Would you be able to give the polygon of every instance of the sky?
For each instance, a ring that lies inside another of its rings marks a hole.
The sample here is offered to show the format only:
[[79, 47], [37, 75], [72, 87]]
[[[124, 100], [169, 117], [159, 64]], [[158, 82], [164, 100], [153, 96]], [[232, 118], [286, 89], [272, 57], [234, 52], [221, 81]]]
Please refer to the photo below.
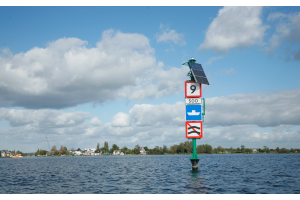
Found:
[[208, 144], [217, 147], [236, 148], [243, 145], [247, 148], [262, 148], [266, 146], [274, 149], [275, 145], [280, 148], [300, 148], [300, 7], [294, 6], [235, 7], [207, 6], [167, 6], [105, 7], [101, 6], [87, 7], [0, 7], [0, 149], [15, 149], [24, 152], [35, 152], [38, 148], [48, 150], [47, 137], [51, 149], [52, 145], [79, 148], [95, 148], [98, 142], [101, 148], [106, 140], [111, 148], [114, 143], [121, 147], [134, 148], [136, 144], [150, 148], [166, 145], [167, 147], [187, 141], [185, 137], [185, 111], [184, 82], [190, 78], [186, 76], [190, 69], [182, 64], [193, 57], [202, 65], [210, 84], [202, 86], [202, 96], [206, 101], [206, 111], [203, 127], [203, 138], [196, 144]]

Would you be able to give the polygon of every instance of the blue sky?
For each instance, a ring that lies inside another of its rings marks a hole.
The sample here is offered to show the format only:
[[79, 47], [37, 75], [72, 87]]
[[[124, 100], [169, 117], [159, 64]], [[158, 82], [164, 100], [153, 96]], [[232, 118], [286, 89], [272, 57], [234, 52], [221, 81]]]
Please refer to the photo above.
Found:
[[267, 146], [272, 149], [275, 141], [280, 148], [300, 148], [300, 108], [299, 104], [300, 94], [300, 7], [207, 7], [201, 6], [187, 7], [145, 7], [0, 7], [0, 107], [0, 149], [18, 149], [24, 151], [34, 151], [38, 148], [47, 148], [45, 137], [39, 130], [46, 132], [50, 145], [86, 148], [95, 148], [98, 142], [103, 146], [104, 141], [108, 141], [109, 145], [115, 144], [132, 148], [137, 144], [149, 147], [178, 144], [186, 140], [184, 126], [184, 82], [187, 78], [188, 67], [180, 65], [193, 57], [203, 66], [211, 85], [203, 87], [202, 95], [206, 100], [207, 105], [204, 126], [204, 137], [198, 143], [210, 144], [214, 147], [237, 147], [242, 145], [253, 148]]

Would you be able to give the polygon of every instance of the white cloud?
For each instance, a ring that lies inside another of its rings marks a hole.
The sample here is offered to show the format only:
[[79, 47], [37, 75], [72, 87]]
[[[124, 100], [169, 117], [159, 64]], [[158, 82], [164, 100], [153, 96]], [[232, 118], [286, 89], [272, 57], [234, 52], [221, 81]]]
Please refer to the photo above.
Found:
[[213, 57], [209, 59], [206, 63], [206, 65], [209, 65], [214, 61], [221, 59], [223, 59], [223, 56], [219, 56], [217, 57]]
[[[134, 33], [123, 33], [118, 31], [108, 30], [103, 32], [101, 40], [97, 43], [95, 48], [87, 48], [87, 41], [83, 41], [77, 38], [62, 38], [49, 43], [46, 48], [40, 48], [36, 47], [26, 52], [13, 55], [6, 49], [0, 57], [0, 105], [5, 107], [14, 106], [29, 108], [60, 108], [69, 107], [88, 102], [99, 103], [125, 97], [130, 99], [139, 100], [150, 97], [161, 97], [179, 92], [177, 85], [186, 78], [181, 73], [189, 70], [187, 67], [175, 68], [165, 71], [162, 63], [156, 64], [156, 60], [154, 56], [154, 52], [149, 43], [149, 39], [143, 35]], [[170, 72], [174, 73], [175, 79], [169, 80], [163, 80], [164, 76]]]
[[176, 104], [172, 105], [167, 104], [155, 105], [145, 104], [137, 105], [139, 104], [134, 105], [132, 109], [129, 111], [131, 118], [133, 118], [135, 125], [140, 126], [155, 126], [172, 125], [181, 126], [183, 125], [185, 120], [184, 116], [185, 108], [185, 104], [182, 102], [177, 102]]
[[120, 127], [129, 126], [130, 124], [130, 116], [127, 114], [120, 112], [118, 113], [117, 114], [113, 116], [111, 124], [112, 124], [112, 126]]
[[232, 48], [246, 47], [257, 44], [261, 44], [263, 37], [268, 26], [263, 25], [262, 21], [260, 17], [261, 15], [262, 7], [246, 7], [225, 7], [219, 10], [218, 15], [212, 22], [207, 29], [205, 38], [204, 42], [200, 45], [199, 49], [202, 50], [208, 49], [212, 49], [216, 51], [227, 51]]
[[[115, 142], [119, 147], [125, 146], [132, 148], [137, 144], [144, 146], [148, 145], [151, 148], [157, 145], [161, 146], [165, 145], [169, 146], [186, 140], [185, 135], [185, 106], [184, 102], [178, 102], [175, 104], [162, 104], [158, 105], [142, 104], [136, 104], [126, 113], [119, 112], [113, 117], [111, 122], [101, 126], [89, 127], [89, 123], [83, 122], [91, 117], [91, 113], [79, 112], [68, 112], [49, 110], [40, 110], [34, 111], [30, 110], [0, 109], [0, 120], [7, 120], [12, 127], [5, 129], [0, 129], [0, 133], [1, 141], [6, 141], [0, 145], [4, 149], [5, 145], [14, 143], [26, 148], [24, 143], [28, 144], [37, 148], [46, 148], [47, 143], [44, 135], [40, 132], [39, 127], [48, 135], [50, 145], [67, 145], [70, 147], [90, 148], [96, 146], [97, 142], [103, 143], [107, 140], [111, 146]], [[229, 147], [243, 144], [247, 147], [260, 147], [267, 145], [275, 139], [278, 145], [282, 147], [292, 147], [300, 142], [300, 108], [297, 99], [300, 99], [300, 89], [282, 91], [250, 94], [240, 94], [223, 97], [206, 98], [206, 114], [204, 120], [204, 137], [200, 142], [213, 145], [214, 147], [221, 146]], [[98, 120], [94, 117], [90, 122]]]
[[298, 130], [294, 131], [290, 128], [294, 126], [284, 125], [280, 125], [273, 128], [273, 130], [268, 130], [268, 128], [261, 128], [255, 125], [235, 125], [231, 126], [221, 127], [210, 129], [212, 128], [208, 128], [204, 129], [204, 134], [203, 143], [207, 143], [212, 145], [215, 147], [219, 146], [231, 147], [229, 146], [236, 147], [244, 145], [248, 148], [261, 148], [266, 145], [267, 146], [274, 149], [274, 140], [276, 140], [277, 146], [289, 148], [295, 147], [299, 144], [300, 140], [300, 130], [298, 125]]
[[101, 126], [103, 123], [97, 118], [99, 117], [94, 117], [89, 123], [94, 126]]
[[[276, 30], [274, 34], [272, 36], [269, 41], [269, 46], [265, 47], [265, 51], [270, 52], [271, 52], [277, 49], [281, 46], [284, 41], [287, 41], [292, 44], [298, 43], [299, 45], [300, 37], [300, 12], [291, 14], [286, 14], [278, 12], [276, 13], [271, 13], [268, 17], [268, 21], [276, 21]], [[296, 52], [293, 52], [294, 55], [296, 60]]]
[[[148, 97], [154, 97], [159, 98], [173, 94], [178, 94], [183, 91], [182, 82], [186, 80], [186, 75], [189, 71], [188, 67], [183, 65], [179, 68], [172, 68], [167, 71], [163, 70], [164, 64], [160, 61], [157, 66], [143, 76], [136, 78], [136, 86], [126, 86], [119, 92], [119, 96], [127, 98], [133, 100], [143, 100]], [[172, 75], [172, 79], [168, 78], [171, 73]]]
[[90, 113], [86, 112], [72, 112], [66, 113], [62, 111], [56, 110], [45, 109], [37, 110], [21, 110], [1, 108], [0, 111], [0, 120], [7, 120], [11, 126], [18, 127], [16, 126], [31, 125], [38, 128], [64, 127], [76, 126], [83, 123], [86, 119], [90, 118]]
[[160, 24], [160, 30], [161, 28], [163, 32], [160, 34], [156, 34], [156, 37], [157, 43], [162, 42], [172, 42], [179, 45], [184, 45], [186, 44], [184, 38], [184, 34], [180, 34], [175, 31], [177, 30], [170, 30], [168, 27], [166, 30], [162, 24]]
[[288, 16], [289, 15], [283, 14], [285, 13], [275, 12], [277, 13], [273, 13], [269, 14], [268, 18], [266, 19], [269, 21], [273, 21], [280, 18], [284, 18]]
[[[247, 94], [240, 94], [223, 97], [207, 98], [206, 101], [206, 106], [205, 125], [210, 127], [240, 125], [256, 125], [260, 127], [273, 127], [283, 125], [300, 125], [300, 107], [295, 99], [300, 99], [300, 89], [296, 89], [294, 90], [288, 90], [282, 91]], [[141, 104], [140, 105], [136, 104], [129, 112], [130, 116], [133, 120], [136, 126], [160, 126], [164, 125], [183, 126], [185, 118], [185, 107], [183, 102], [178, 102], [172, 105], [166, 104], [157, 105]]]
[[232, 67], [231, 69], [226, 71], [226, 74], [231, 74], [235, 72], [235, 71]]

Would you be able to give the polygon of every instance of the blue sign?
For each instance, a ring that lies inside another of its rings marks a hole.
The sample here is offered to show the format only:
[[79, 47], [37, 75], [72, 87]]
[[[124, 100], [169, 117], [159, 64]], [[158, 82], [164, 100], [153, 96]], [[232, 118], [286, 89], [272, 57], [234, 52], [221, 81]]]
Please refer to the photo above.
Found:
[[186, 105], [186, 121], [201, 121], [202, 119], [202, 105]]

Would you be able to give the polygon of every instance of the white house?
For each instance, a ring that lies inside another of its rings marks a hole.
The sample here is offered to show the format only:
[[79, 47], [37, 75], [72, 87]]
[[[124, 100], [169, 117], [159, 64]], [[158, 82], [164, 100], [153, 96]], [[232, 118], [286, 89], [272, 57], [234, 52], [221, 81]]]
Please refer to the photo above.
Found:
[[82, 154], [82, 152], [80, 148], [76, 149], [78, 150], [69, 150], [69, 152], [74, 154], [78, 156]]
[[142, 147], [140, 151], [140, 153], [141, 155], [145, 155], [146, 153], [145, 149]]
[[257, 153], [257, 149], [255, 148], [253, 148], [253, 153]]
[[94, 155], [96, 149], [94, 149], [88, 148], [90, 149], [84, 149], [84, 155]]
[[82, 154], [82, 151], [80, 150], [75, 150], [73, 153], [78, 156]]
[[8, 150], [5, 150], [1, 151], [1, 157], [11, 157], [12, 156], [11, 152], [8, 151]]
[[120, 155], [120, 150], [114, 150], [113, 153], [113, 155]]

